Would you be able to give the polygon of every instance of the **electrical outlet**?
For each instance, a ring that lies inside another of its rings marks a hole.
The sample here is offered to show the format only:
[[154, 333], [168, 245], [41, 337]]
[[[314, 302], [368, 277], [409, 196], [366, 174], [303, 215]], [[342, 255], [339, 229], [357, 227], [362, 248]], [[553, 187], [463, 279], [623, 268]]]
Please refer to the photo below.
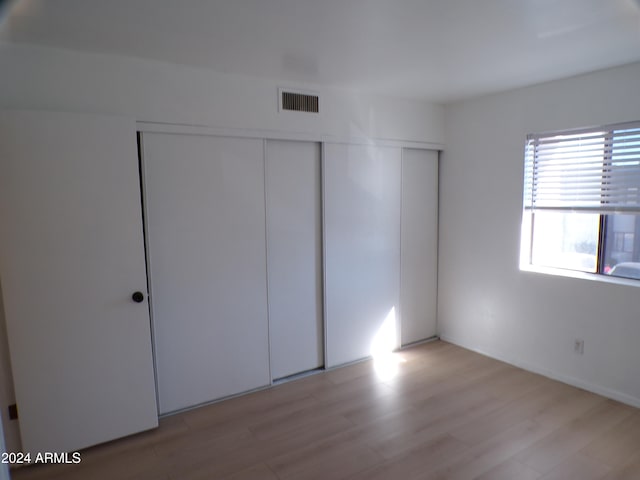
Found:
[[580, 339], [575, 339], [574, 342], [574, 352], [581, 355], [584, 354], [584, 340]]

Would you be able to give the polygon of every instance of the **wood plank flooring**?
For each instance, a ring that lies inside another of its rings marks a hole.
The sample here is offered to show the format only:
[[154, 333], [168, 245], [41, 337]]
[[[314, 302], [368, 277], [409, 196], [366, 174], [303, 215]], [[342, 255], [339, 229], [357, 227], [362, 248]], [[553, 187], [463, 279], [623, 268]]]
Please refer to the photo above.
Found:
[[496, 361], [439, 340], [396, 353], [384, 364], [368, 361], [322, 373], [254, 393], [162, 419], [158, 429], [85, 450], [79, 465], [38, 465], [13, 470], [12, 475], [15, 480], [102, 480], [190, 480], [207, 479], [244, 480], [335, 479], [362, 480], [413, 479], [450, 480], [619, 480], [640, 479], [640, 410]]

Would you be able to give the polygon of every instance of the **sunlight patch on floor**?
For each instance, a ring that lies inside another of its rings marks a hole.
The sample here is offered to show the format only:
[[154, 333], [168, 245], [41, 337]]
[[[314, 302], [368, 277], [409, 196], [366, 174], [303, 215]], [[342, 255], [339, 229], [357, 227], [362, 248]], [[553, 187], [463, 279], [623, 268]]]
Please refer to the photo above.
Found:
[[374, 370], [378, 378], [382, 381], [390, 380], [397, 375], [399, 368], [399, 364], [405, 361], [400, 355], [394, 352], [398, 345], [397, 326], [397, 321], [395, 307], [392, 307], [373, 339], [371, 344], [370, 353], [373, 358], [373, 362]]

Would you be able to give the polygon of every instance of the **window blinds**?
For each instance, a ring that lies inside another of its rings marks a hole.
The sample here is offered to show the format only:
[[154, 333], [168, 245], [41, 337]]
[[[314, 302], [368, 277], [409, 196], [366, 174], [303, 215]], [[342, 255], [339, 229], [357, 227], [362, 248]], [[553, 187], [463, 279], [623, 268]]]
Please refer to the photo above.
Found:
[[624, 212], [640, 212], [640, 122], [561, 133], [528, 135], [525, 156], [524, 208], [528, 210], [558, 210], [583, 211], [597, 213]]

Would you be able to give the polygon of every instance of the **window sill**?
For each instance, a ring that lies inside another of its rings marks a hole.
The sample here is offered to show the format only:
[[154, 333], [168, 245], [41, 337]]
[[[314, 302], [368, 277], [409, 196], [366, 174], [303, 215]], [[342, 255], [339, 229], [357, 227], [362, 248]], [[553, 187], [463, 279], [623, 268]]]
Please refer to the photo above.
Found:
[[640, 280], [630, 279], [602, 274], [584, 272], [557, 268], [549, 267], [536, 266], [525, 264], [520, 266], [520, 271], [541, 274], [573, 278], [591, 281], [595, 281], [609, 284], [622, 285], [639, 288], [640, 286]]

